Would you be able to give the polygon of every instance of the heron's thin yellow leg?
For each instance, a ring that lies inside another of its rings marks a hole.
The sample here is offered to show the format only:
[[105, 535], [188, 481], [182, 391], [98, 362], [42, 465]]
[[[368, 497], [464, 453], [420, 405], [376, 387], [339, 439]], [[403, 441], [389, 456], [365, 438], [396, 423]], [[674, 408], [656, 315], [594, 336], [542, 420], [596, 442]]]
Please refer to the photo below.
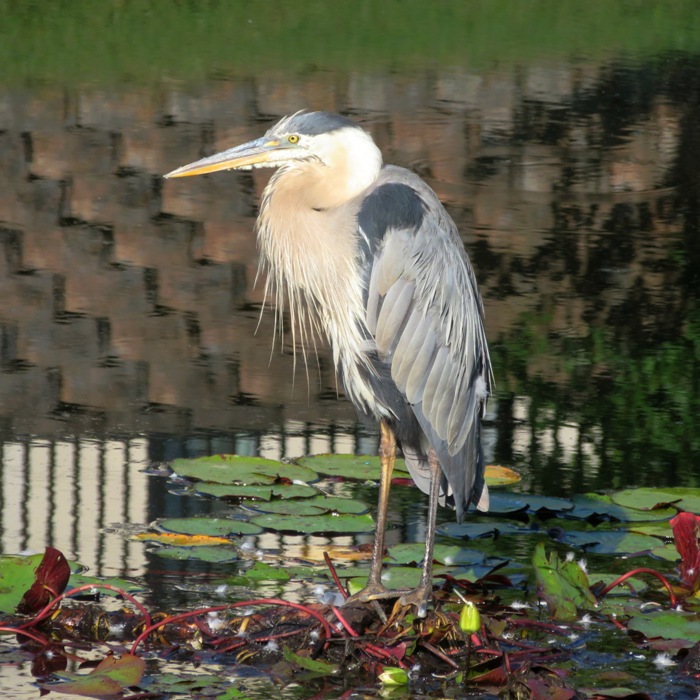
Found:
[[400, 601], [401, 605], [415, 605], [418, 617], [425, 617], [427, 610], [427, 606], [432, 596], [433, 583], [432, 578], [432, 572], [433, 552], [436, 528], [436, 519], [439, 500], [440, 476], [441, 471], [436, 452], [431, 448], [428, 453], [428, 460], [430, 471], [430, 487], [425, 552], [420, 583], [416, 588], [402, 596]]
[[345, 603], [362, 602], [400, 596], [406, 590], [389, 590], [381, 582], [382, 564], [384, 553], [384, 537], [388, 519], [387, 514], [391, 481], [396, 455], [396, 440], [393, 430], [383, 419], [380, 424], [380, 442], [379, 451], [381, 471], [376, 530], [370, 571], [366, 587], [346, 600]]

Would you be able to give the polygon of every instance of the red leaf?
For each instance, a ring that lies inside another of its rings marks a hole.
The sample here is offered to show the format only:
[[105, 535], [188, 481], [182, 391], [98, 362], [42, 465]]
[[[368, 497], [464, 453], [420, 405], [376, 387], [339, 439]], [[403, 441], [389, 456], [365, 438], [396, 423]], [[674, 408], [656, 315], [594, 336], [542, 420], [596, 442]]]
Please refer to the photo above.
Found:
[[680, 573], [684, 586], [693, 592], [697, 589], [700, 582], [700, 516], [685, 512], [681, 512], [670, 521], [673, 531], [676, 548], [681, 558]]
[[70, 568], [63, 554], [58, 550], [52, 547], [47, 547], [43, 558], [35, 572], [35, 582], [25, 594], [17, 607], [17, 612], [24, 614], [29, 614], [40, 611], [44, 607], [56, 596], [62, 593], [65, 589], [70, 576]]

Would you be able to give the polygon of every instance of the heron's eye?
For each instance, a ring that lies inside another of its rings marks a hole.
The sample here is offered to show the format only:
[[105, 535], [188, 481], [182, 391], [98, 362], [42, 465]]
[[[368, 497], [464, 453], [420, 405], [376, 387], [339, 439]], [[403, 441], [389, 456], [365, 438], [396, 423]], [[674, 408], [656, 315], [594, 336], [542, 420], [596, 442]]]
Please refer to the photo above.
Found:
[[296, 134], [292, 134], [287, 137], [288, 142], [292, 144], [295, 144], [299, 142], [299, 138], [301, 138]]

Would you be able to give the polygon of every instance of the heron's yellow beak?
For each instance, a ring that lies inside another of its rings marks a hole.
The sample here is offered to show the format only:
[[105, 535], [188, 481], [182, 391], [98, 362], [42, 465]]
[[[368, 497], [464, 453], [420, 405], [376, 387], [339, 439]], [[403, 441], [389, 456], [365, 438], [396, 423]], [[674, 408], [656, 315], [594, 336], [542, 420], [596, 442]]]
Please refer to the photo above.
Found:
[[175, 169], [164, 176], [165, 178], [195, 176], [223, 170], [236, 169], [249, 169], [253, 167], [262, 167], [274, 160], [273, 155], [280, 147], [280, 141], [265, 138], [261, 138], [241, 145]]

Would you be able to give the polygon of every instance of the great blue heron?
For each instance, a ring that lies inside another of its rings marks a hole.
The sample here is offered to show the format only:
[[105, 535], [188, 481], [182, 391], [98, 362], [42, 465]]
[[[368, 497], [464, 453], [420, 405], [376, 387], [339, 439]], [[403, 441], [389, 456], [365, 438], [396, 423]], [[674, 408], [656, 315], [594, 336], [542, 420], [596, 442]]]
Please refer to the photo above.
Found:
[[[489, 509], [480, 439], [481, 421], [491, 386], [491, 368], [483, 322], [483, 307], [472, 268], [454, 224], [432, 189], [411, 171], [382, 163], [382, 154], [368, 133], [346, 117], [324, 112], [299, 112], [278, 122], [261, 138], [173, 170], [165, 177], [183, 177], [230, 169], [278, 167], [264, 192], [256, 227], [262, 261], [279, 310], [287, 297], [293, 322], [301, 325], [304, 338], [307, 326], [324, 331], [331, 344], [336, 369], [350, 399], [361, 414], [379, 422], [381, 473], [376, 534], [367, 587], [349, 600], [364, 602], [401, 595], [401, 604], [413, 604], [423, 616], [432, 592], [432, 559], [437, 504], [453, 503], [459, 522], [472, 502], [480, 511]], [[388, 499], [398, 440], [413, 480], [429, 497], [425, 555], [419, 587], [411, 591], [388, 591], [381, 581]]]

